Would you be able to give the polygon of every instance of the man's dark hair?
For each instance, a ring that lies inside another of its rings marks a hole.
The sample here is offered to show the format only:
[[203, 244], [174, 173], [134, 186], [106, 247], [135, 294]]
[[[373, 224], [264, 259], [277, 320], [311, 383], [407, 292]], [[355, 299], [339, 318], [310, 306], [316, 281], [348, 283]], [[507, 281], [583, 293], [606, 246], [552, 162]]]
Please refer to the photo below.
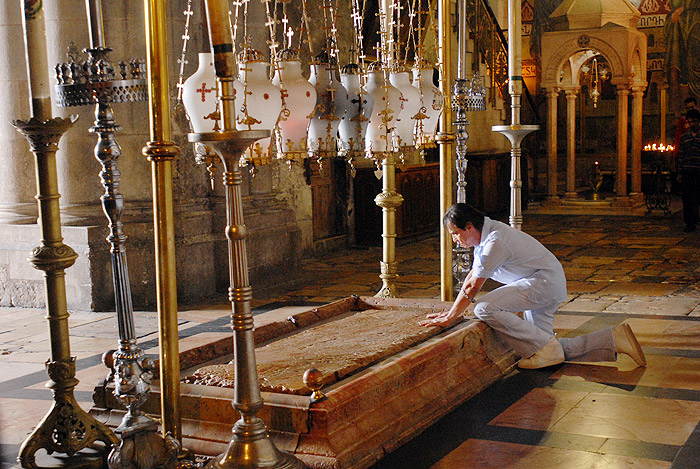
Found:
[[693, 119], [697, 121], [700, 121], [700, 110], [696, 109], [691, 109], [686, 112], [685, 118], [686, 116], [686, 120]]
[[451, 206], [446, 212], [443, 217], [443, 224], [446, 226], [451, 225], [460, 229], [466, 229], [467, 224], [471, 223], [474, 227], [480, 231], [483, 229], [485, 215], [477, 209], [465, 203], [458, 203]]
[[697, 105], [697, 101], [696, 98], [691, 96], [692, 97], [689, 97], [684, 100], [684, 104], [691, 103], [691, 102]]

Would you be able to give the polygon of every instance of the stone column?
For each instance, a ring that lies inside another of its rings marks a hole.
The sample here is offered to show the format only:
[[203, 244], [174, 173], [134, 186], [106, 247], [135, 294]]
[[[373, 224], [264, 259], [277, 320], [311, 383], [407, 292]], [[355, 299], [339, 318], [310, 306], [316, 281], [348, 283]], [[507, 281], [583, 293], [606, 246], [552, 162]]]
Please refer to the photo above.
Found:
[[565, 89], [567, 108], [567, 160], [566, 183], [566, 189], [565, 198], [575, 198], [579, 195], [576, 191], [576, 169], [575, 165], [576, 161], [575, 154], [576, 150], [575, 133], [576, 101], [578, 89]]
[[[95, 105], [65, 108], [53, 107], [54, 115], [64, 117], [75, 113], [81, 117], [64, 137], [58, 155], [58, 177], [61, 194], [62, 220], [65, 225], [85, 226], [105, 224], [99, 197], [104, 192], [98, 176], [101, 168], [94, 155], [97, 138], [88, 131], [95, 121]], [[129, 216], [151, 222], [150, 167], [142, 161], [141, 150], [147, 138], [148, 106], [142, 103], [116, 103], [112, 105], [116, 123], [122, 128], [114, 135], [121, 149], [120, 169], [122, 182], [120, 189], [128, 208]], [[125, 8], [122, 3], [102, 1], [105, 46], [113, 49], [106, 58], [117, 68], [118, 61], [144, 57], [145, 40], [143, 10], [138, 8]], [[90, 46], [85, 1], [70, 7], [64, 2], [45, 2], [47, 22], [47, 33], [48, 59], [50, 66], [66, 61], [67, 47], [72, 41], [79, 51]], [[52, 75], [51, 86], [56, 83]]]
[[24, 48], [21, 6], [21, 2], [17, 0], [0, 2], [0, 14], [3, 19], [0, 23], [0, 100], [0, 145], [2, 149], [0, 153], [0, 224], [16, 224], [35, 223], [37, 219], [37, 204], [34, 198], [36, 187], [34, 175], [34, 159], [26, 139], [9, 123], [16, 119], [29, 119], [30, 113], [27, 97], [27, 71], [23, 52]]
[[618, 123], [617, 140], [617, 163], [616, 186], [616, 194], [618, 198], [627, 197], [627, 146], [628, 124], [628, 96], [630, 92], [629, 88], [619, 85], [617, 87], [617, 119]]
[[641, 194], [642, 190], [641, 170], [642, 128], [643, 89], [640, 85], [632, 88], [632, 129], [631, 170], [632, 175], [631, 182], [631, 195]]
[[548, 199], [552, 201], [558, 201], [558, 184], [557, 161], [558, 157], [557, 152], [557, 113], [559, 90], [555, 88], [551, 88], [546, 91], [548, 105], [547, 126], [547, 145], [548, 167]]
[[666, 129], [666, 122], [668, 110], [667, 98], [668, 96], [668, 85], [669, 84], [665, 83], [659, 87], [660, 95], [659, 101], [660, 127], [660, 142], [664, 144], [668, 143], [667, 142]]

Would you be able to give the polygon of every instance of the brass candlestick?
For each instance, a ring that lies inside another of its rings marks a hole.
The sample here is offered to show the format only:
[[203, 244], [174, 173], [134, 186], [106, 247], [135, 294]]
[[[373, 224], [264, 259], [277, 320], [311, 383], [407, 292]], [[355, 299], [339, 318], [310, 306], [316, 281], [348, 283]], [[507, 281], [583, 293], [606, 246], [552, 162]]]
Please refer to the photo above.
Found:
[[65, 131], [69, 129], [77, 118], [66, 119], [56, 118], [43, 121], [33, 118], [26, 122], [18, 120], [12, 123], [28, 139], [36, 159], [37, 182], [42, 244], [33, 251], [29, 260], [34, 267], [45, 272], [46, 293], [51, 352], [51, 358], [46, 363], [47, 371], [50, 379], [46, 386], [54, 391], [53, 407], [22, 445], [17, 459], [24, 468], [36, 468], [35, 452], [43, 447], [49, 454], [56, 452], [71, 456], [82, 449], [92, 446], [98, 440], [104, 442], [108, 447], [119, 441], [111, 430], [81, 409], [75, 399], [73, 391], [79, 381], [75, 377], [75, 357], [71, 357], [65, 285], [65, 269], [73, 265], [78, 256], [71, 248], [62, 242], [55, 153], [58, 149], [58, 142]]
[[121, 150], [113, 135], [122, 128], [115, 122], [111, 102], [141, 102], [147, 99], [146, 80], [142, 77], [144, 65], [139, 59], [120, 63], [118, 75], [106, 57], [111, 50], [104, 46], [101, 0], [86, 0], [87, 19], [90, 32], [90, 48], [85, 51], [90, 55], [84, 62], [75, 54], [69, 54], [69, 62], [56, 66], [58, 84], [56, 90], [59, 105], [66, 107], [95, 103], [95, 120], [90, 132], [99, 136], [93, 153], [102, 167], [100, 176], [105, 192], [101, 197], [102, 208], [108, 220], [112, 273], [119, 338], [118, 349], [113, 353], [115, 396], [128, 411], [116, 431], [122, 442], [109, 454], [109, 468], [150, 467], [157, 465], [173, 466], [180, 450], [180, 442], [168, 434], [162, 439], [158, 432], [158, 422], [142, 412], [140, 408], [146, 401], [150, 392], [151, 371], [152, 365], [137, 345], [125, 245], [126, 238], [122, 229], [121, 217], [124, 210], [124, 199], [119, 190], [120, 173], [116, 166]]
[[234, 468], [238, 467], [261, 468], [303, 468], [303, 464], [293, 456], [277, 449], [270, 438], [264, 423], [257, 415], [263, 404], [258, 381], [253, 334], [254, 324], [250, 302], [252, 298], [252, 289], [249, 284], [246, 248], [246, 227], [244, 223], [241, 192], [242, 175], [239, 166], [240, 157], [251, 143], [270, 135], [269, 130], [229, 131], [188, 135], [191, 142], [204, 142], [219, 155], [223, 168], [223, 179], [226, 190], [227, 236], [230, 280], [229, 300], [232, 304], [231, 320], [233, 329], [235, 378], [233, 407], [242, 415], [233, 428], [233, 434], [226, 451], [209, 463], [207, 468]]
[[591, 175], [589, 181], [592, 191], [590, 198], [590, 200], [597, 201], [604, 200], [605, 197], [600, 191], [603, 181], [603, 176], [601, 172], [599, 163], [596, 161], [592, 166]]
[[521, 12], [521, 3], [516, 0], [508, 0], [508, 56], [509, 90], [511, 98], [511, 125], [498, 125], [492, 126], [492, 130], [501, 133], [508, 138], [511, 144], [511, 153], [510, 208], [509, 225], [520, 230], [523, 222], [522, 209], [522, 179], [521, 170], [522, 140], [530, 133], [539, 129], [539, 125], [521, 125], [521, 104], [523, 81], [522, 73]]
[[226, 451], [209, 463], [207, 468], [304, 468], [303, 463], [290, 454], [279, 450], [270, 438], [265, 423], [256, 415], [263, 405], [258, 380], [253, 332], [254, 324], [250, 302], [252, 298], [252, 289], [249, 283], [246, 244], [246, 227], [244, 223], [241, 191], [242, 177], [239, 164], [242, 154], [251, 143], [269, 136], [270, 130], [235, 131], [234, 77], [235, 73], [231, 29], [228, 19], [228, 2], [224, 0], [205, 0], [211, 48], [214, 55], [214, 66], [219, 89], [221, 118], [223, 131], [217, 132], [189, 134], [189, 141], [205, 143], [219, 156], [223, 166], [223, 179], [226, 190], [226, 203], [227, 225], [225, 233], [228, 241], [229, 277], [229, 299], [232, 304], [232, 320], [235, 378], [233, 407], [242, 415], [233, 428], [233, 434]]
[[23, 20], [26, 58], [28, 64], [32, 118], [28, 121], [18, 120], [12, 123], [28, 140], [35, 156], [39, 223], [42, 235], [41, 245], [33, 250], [29, 260], [35, 268], [44, 271], [46, 291], [46, 303], [51, 355], [45, 365], [50, 379], [46, 386], [53, 390], [53, 405], [47, 414], [21, 446], [17, 459], [24, 468], [36, 468], [35, 453], [40, 449], [45, 449], [49, 455], [55, 452], [71, 455], [92, 445], [97, 441], [103, 441], [108, 447], [118, 441], [113, 432], [105, 425], [95, 419], [78, 406], [74, 396], [74, 388], [79, 382], [75, 377], [75, 357], [71, 357], [65, 282], [65, 269], [73, 265], [78, 256], [71, 248], [62, 242], [56, 160], [55, 156], [60, 138], [73, 124], [78, 117], [72, 116], [67, 119], [51, 118], [51, 103], [48, 83], [44, 15], [42, 3], [24, 1], [23, 6]]

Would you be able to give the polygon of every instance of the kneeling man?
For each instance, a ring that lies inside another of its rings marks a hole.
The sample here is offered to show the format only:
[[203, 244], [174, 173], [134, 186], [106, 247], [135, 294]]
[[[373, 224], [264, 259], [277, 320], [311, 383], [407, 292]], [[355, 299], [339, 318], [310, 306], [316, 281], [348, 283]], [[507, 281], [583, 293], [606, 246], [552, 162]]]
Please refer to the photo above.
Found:
[[[489, 218], [469, 205], [458, 202], [447, 210], [442, 221], [455, 242], [464, 247], [474, 247], [473, 264], [453, 305], [448, 311], [429, 315], [421, 324], [425, 326], [449, 326], [457, 323], [470, 304], [474, 303], [474, 314], [496, 331], [502, 339], [522, 357], [519, 363], [520, 368], [532, 369], [545, 367], [568, 361], [615, 361], [618, 353], [628, 354], [639, 366], [646, 366], [645, 354], [627, 323], [573, 338], [555, 338], [553, 330], [553, 316], [560, 304], [567, 299], [566, 280], [563, 268], [555, 256], [533, 237], [506, 224]], [[475, 300], [475, 296], [488, 278], [505, 284]], [[523, 312], [523, 318], [518, 317], [515, 312]]]

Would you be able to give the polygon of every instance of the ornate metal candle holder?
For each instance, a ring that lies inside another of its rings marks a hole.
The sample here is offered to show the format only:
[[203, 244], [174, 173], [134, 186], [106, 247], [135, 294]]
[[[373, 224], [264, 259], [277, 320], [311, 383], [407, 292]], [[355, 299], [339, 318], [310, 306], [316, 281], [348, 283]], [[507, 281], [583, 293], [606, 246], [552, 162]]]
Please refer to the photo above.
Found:
[[251, 308], [252, 290], [249, 280], [246, 244], [247, 231], [244, 221], [241, 189], [242, 179], [239, 163], [244, 150], [256, 141], [269, 137], [270, 129], [235, 131], [234, 74], [234, 62], [231, 25], [228, 20], [228, 3], [224, 0], [206, 0], [207, 21], [220, 99], [220, 110], [223, 131], [219, 132], [190, 133], [188, 137], [190, 142], [207, 144], [219, 157], [223, 166], [223, 179], [226, 190], [226, 210], [227, 222], [225, 233], [228, 242], [229, 282], [229, 300], [232, 304], [231, 322], [233, 333], [234, 365], [235, 377], [233, 407], [242, 417], [234, 424], [232, 437], [226, 450], [206, 466], [212, 468], [257, 468], [300, 469], [305, 466], [292, 455], [278, 449], [270, 437], [264, 422], [256, 415], [263, 405], [257, 373], [253, 332], [254, 322]]
[[[145, 62], [139, 59], [120, 63], [118, 73], [106, 58], [111, 49], [99, 46], [85, 50], [89, 56], [84, 60], [72, 48], [68, 55], [68, 62], [56, 65], [56, 84], [57, 104], [62, 107], [95, 104], [95, 120], [90, 132], [99, 136], [93, 153], [102, 166], [100, 177], [105, 192], [101, 197], [102, 208], [108, 219], [112, 271], [118, 327], [119, 345], [113, 356], [114, 381], [115, 385], [114, 395], [128, 410], [115, 432], [122, 438], [120, 446], [115, 446], [109, 457], [109, 468], [126, 468], [139, 461], [150, 461], [155, 465], [173, 466], [181, 449], [179, 441], [168, 434], [163, 439], [158, 432], [158, 422], [143, 413], [140, 409], [149, 396], [153, 365], [145, 356], [137, 344], [125, 246], [126, 237], [122, 230], [121, 216], [124, 210], [124, 199], [119, 191], [120, 173], [117, 168], [117, 160], [122, 152], [113, 135], [122, 128], [115, 122], [111, 102], [134, 102], [147, 100], [147, 89], [144, 70]], [[136, 445], [136, 436], [141, 444]]]
[[28, 121], [18, 120], [12, 123], [28, 140], [36, 157], [36, 166], [42, 245], [34, 249], [29, 259], [34, 267], [45, 272], [47, 311], [50, 339], [51, 357], [46, 363], [47, 371], [50, 379], [46, 386], [54, 392], [54, 400], [52, 408], [21, 446], [18, 459], [23, 468], [36, 468], [35, 453], [42, 448], [49, 454], [56, 452], [72, 455], [99, 440], [109, 446], [116, 443], [117, 439], [111, 430], [81, 409], [75, 399], [73, 391], [78, 382], [75, 376], [75, 357], [71, 357], [65, 289], [65, 269], [73, 265], [78, 256], [72, 248], [62, 243], [58, 188], [55, 156], [60, 138], [72, 125], [77, 118], [73, 117], [69, 119], [54, 118], [43, 122], [35, 118]]
[[228, 242], [230, 284], [229, 291], [229, 300], [232, 304], [231, 320], [233, 332], [235, 376], [233, 407], [242, 415], [233, 428], [233, 436], [226, 451], [209, 463], [207, 468], [262, 467], [284, 469], [303, 468], [303, 464], [293, 456], [278, 449], [269, 437], [265, 424], [257, 415], [263, 404], [258, 380], [253, 335], [254, 322], [250, 304], [253, 289], [249, 286], [246, 246], [246, 227], [244, 222], [241, 192], [242, 177], [239, 165], [240, 157], [248, 146], [256, 141], [269, 136], [270, 132], [266, 130], [232, 131], [188, 134], [191, 142], [205, 143], [217, 153], [223, 166], [223, 179], [226, 190], [226, 208], [227, 220], [226, 235]]
[[592, 164], [591, 173], [589, 181], [592, 191], [590, 196], [590, 200], [597, 201], [604, 200], [605, 196], [601, 194], [600, 190], [603, 182], [603, 176], [601, 172], [599, 163], [597, 161]]
[[[468, 164], [467, 151], [467, 143], [469, 136], [467, 129], [469, 122], [466, 115], [467, 111], [482, 111], [486, 109], [485, 102], [485, 91], [477, 71], [472, 80], [461, 78], [455, 80], [452, 90], [451, 104], [455, 117], [453, 124], [455, 136], [456, 165], [457, 173], [457, 203], [466, 203], [466, 173]], [[455, 293], [459, 291], [471, 267], [469, 249], [457, 244], [453, 249], [453, 275], [455, 279], [454, 286]]]

